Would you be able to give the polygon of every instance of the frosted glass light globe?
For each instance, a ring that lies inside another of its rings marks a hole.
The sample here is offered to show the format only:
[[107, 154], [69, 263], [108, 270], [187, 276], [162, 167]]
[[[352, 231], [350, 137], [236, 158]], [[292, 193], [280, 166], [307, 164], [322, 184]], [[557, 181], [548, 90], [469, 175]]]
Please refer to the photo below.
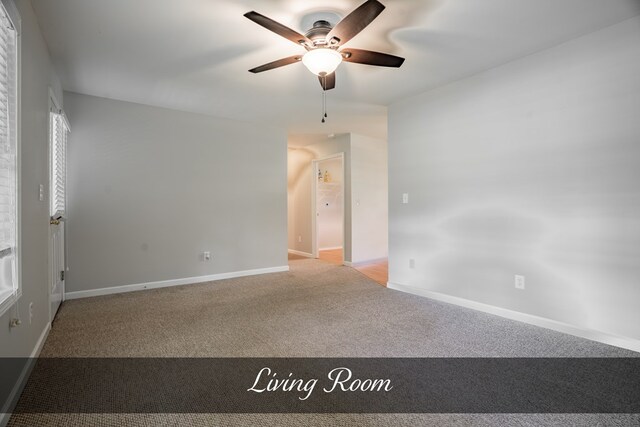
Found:
[[329, 75], [335, 71], [342, 61], [342, 56], [336, 49], [322, 48], [317, 48], [306, 52], [302, 59], [303, 64], [314, 74], [320, 76]]

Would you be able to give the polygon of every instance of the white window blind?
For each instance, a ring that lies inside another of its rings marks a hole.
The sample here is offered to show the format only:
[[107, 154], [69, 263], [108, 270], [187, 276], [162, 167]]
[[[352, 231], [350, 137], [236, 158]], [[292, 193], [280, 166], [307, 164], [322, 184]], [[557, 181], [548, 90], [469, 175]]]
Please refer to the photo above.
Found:
[[9, 16], [4, 7], [0, 5], [0, 313], [12, 303], [12, 297], [17, 296], [19, 283], [16, 270], [17, 260], [17, 228], [18, 224], [17, 199], [17, 102], [17, 34]]
[[50, 215], [53, 217], [62, 217], [65, 215], [66, 191], [66, 153], [69, 129], [64, 113], [57, 111], [50, 112], [50, 144], [51, 150], [50, 205]]

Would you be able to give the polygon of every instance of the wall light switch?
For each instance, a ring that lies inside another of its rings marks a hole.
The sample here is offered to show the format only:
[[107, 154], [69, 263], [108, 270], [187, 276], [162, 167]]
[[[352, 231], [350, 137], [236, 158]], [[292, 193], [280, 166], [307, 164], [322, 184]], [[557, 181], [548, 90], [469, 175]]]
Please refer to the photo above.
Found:
[[515, 275], [515, 288], [520, 290], [524, 290], [525, 288], [525, 277], [521, 275]]
[[402, 196], [402, 203], [404, 204], [408, 204], [409, 202], [409, 195], [408, 193], [404, 193]]
[[211, 260], [211, 253], [209, 251], [205, 251], [204, 253], [203, 251], [203, 258], [206, 262], [207, 261]]

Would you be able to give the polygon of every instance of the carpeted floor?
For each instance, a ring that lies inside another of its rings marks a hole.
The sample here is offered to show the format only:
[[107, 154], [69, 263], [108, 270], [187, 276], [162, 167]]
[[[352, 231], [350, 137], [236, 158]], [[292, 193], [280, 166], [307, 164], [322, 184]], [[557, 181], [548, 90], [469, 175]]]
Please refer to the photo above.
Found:
[[[636, 353], [494, 316], [383, 288], [353, 269], [311, 259], [291, 260], [291, 272], [224, 280], [201, 284], [69, 301], [63, 304], [42, 352], [43, 357], [542, 357], [636, 357]], [[576, 415], [296, 415], [169, 415], [165, 414], [121, 415], [81, 414], [36, 415], [19, 414], [11, 419], [10, 426], [56, 425], [137, 426], [175, 425], [452, 425], [640, 425], [640, 416]]]

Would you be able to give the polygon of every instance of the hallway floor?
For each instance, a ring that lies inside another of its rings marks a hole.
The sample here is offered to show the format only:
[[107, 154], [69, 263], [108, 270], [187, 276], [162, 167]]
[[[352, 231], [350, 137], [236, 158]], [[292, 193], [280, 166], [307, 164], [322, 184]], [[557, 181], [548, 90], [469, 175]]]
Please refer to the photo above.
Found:
[[[388, 280], [388, 260], [383, 260], [356, 266], [353, 268], [381, 285], [386, 287]], [[333, 250], [323, 250], [319, 251], [319, 259], [325, 261], [338, 265], [343, 265], [343, 253], [342, 249], [335, 249]]]
[[321, 260], [329, 262], [336, 265], [343, 265], [343, 251], [340, 247], [339, 249], [325, 250], [320, 250], [318, 258]]

